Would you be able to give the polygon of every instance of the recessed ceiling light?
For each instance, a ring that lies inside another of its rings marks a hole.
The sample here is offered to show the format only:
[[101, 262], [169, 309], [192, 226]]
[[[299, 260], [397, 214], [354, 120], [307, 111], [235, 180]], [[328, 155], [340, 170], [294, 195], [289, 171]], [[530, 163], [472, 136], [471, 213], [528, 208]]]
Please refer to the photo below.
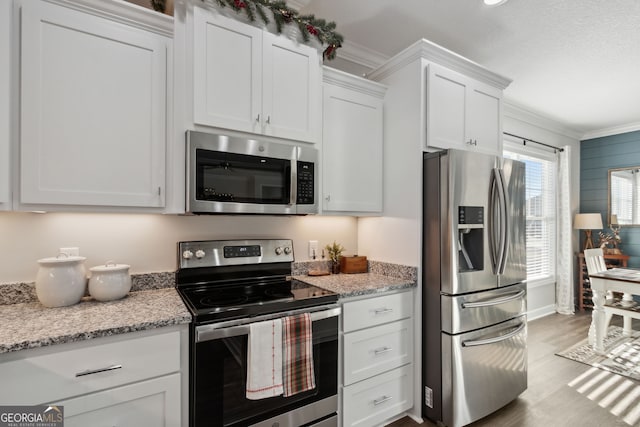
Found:
[[489, 6], [497, 6], [505, 3], [509, 0], [484, 0], [484, 3]]

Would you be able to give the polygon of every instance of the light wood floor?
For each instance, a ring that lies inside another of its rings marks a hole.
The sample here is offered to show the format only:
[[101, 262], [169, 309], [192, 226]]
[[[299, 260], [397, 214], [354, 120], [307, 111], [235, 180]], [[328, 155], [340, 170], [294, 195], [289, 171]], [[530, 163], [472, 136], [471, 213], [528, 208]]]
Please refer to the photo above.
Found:
[[[554, 354], [585, 338], [591, 318], [590, 313], [568, 316], [554, 314], [528, 323], [528, 347], [529, 353], [528, 388], [519, 398], [500, 410], [470, 425], [474, 427], [589, 427], [640, 426], [640, 383], [614, 374], [557, 356]], [[404, 418], [391, 424], [392, 427], [408, 427], [420, 425], [408, 418]], [[612, 323], [621, 325], [620, 316], [614, 316]], [[432, 427], [437, 425], [426, 420], [421, 426]], [[634, 320], [634, 329], [638, 330], [640, 323]]]

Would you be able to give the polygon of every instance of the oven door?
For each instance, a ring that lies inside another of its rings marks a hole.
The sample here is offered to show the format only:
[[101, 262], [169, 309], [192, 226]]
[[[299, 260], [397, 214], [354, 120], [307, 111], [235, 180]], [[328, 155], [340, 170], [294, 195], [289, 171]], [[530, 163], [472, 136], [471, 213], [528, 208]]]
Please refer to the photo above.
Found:
[[186, 211], [193, 213], [254, 213], [277, 214], [296, 214], [295, 205], [297, 186], [294, 180], [297, 170], [298, 149], [296, 146], [192, 131], [187, 131], [187, 192]]
[[338, 321], [341, 310], [337, 305], [311, 312], [313, 344], [313, 357], [316, 388], [290, 397], [280, 396], [258, 400], [246, 400], [247, 360], [247, 350], [249, 323], [300, 313], [301, 311], [259, 317], [221, 324], [195, 326], [193, 330], [191, 358], [191, 427], [220, 426], [278, 425], [282, 427], [288, 426], [311, 425], [335, 418], [337, 407], [338, 347]]

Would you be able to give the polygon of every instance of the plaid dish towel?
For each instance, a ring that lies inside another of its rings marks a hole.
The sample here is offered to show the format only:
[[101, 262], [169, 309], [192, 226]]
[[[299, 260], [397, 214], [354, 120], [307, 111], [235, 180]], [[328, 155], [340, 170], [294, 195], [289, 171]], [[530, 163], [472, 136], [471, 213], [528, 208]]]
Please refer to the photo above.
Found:
[[259, 322], [250, 324], [250, 330], [248, 342], [247, 361], [246, 399], [255, 400], [277, 396], [283, 394], [282, 353], [282, 322], [279, 318], [271, 321]]
[[312, 323], [309, 312], [299, 315], [286, 317], [282, 319], [283, 327], [283, 379], [284, 391], [283, 396], [286, 397], [316, 388], [313, 361]]

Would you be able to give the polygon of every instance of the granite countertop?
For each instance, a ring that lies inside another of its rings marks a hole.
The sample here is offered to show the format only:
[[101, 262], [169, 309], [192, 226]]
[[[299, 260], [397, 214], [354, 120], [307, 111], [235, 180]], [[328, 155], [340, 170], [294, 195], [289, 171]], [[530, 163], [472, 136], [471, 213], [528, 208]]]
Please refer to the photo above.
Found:
[[35, 301], [0, 306], [0, 354], [26, 349], [78, 341], [167, 326], [187, 323], [191, 322], [191, 316], [174, 287], [131, 292], [124, 298], [116, 301], [100, 302], [86, 297], [78, 304], [66, 307], [48, 308]]
[[323, 276], [294, 276], [295, 279], [311, 284], [318, 287], [338, 293], [342, 298], [372, 294], [395, 290], [416, 287], [416, 281], [410, 278], [401, 278], [373, 273], [362, 273], [358, 274], [335, 274]]

